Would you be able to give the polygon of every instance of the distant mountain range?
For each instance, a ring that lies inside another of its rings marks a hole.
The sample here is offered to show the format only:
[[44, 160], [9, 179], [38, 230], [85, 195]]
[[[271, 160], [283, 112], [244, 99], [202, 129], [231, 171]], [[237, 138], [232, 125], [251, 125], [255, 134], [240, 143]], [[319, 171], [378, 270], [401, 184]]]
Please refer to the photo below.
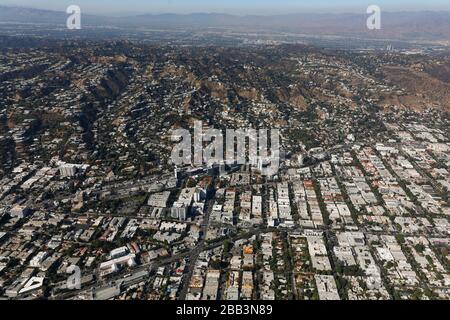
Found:
[[[199, 13], [182, 15], [178, 14], [159, 14], [155, 15], [149, 14], [124, 17], [109, 17], [84, 14], [82, 20], [83, 25], [100, 26], [110, 26], [128, 28], [228, 28], [238, 31], [264, 31], [285, 32], [301, 34], [347, 36], [358, 36], [372, 38], [390, 38], [410, 40], [450, 40], [450, 12], [422, 11], [424, 12], [382, 12], [382, 30], [369, 31], [366, 27], [366, 21], [368, 17], [365, 13], [357, 14], [353, 13], [345, 14], [296, 14], [265, 16], [258, 16], [254, 15], [244, 16], [210, 13]], [[61, 12], [26, 8], [0, 6], [0, 22], [33, 23], [64, 25], [68, 16], [65, 12]]]

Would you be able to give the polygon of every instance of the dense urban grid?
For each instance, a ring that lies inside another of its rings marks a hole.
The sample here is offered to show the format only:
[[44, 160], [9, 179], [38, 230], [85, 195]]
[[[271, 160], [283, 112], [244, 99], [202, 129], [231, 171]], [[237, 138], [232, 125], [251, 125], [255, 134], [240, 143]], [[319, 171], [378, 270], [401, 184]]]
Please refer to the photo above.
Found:
[[[450, 113], [450, 53], [442, 48], [363, 50], [345, 50], [275, 42], [228, 45], [189, 46], [126, 41], [21, 39], [19, 46], [11, 36], [0, 38], [0, 297], [13, 299], [280, 300], [450, 299], [449, 243], [450, 235]], [[171, 163], [171, 132], [178, 128], [192, 129], [195, 121], [202, 121], [204, 129], [275, 128], [281, 131], [282, 159], [278, 174], [263, 177], [257, 165], [219, 164], [177, 167]], [[81, 284], [72, 288], [70, 266], [79, 267]]]

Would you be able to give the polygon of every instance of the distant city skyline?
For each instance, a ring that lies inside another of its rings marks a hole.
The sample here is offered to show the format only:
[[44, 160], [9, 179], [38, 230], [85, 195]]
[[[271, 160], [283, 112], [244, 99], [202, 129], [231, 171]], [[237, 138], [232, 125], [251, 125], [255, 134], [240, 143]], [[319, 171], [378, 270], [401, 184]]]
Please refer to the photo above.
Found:
[[158, 14], [163, 13], [170, 13], [185, 14], [199, 12], [212, 12], [244, 15], [253, 14], [263, 15], [297, 13], [324, 13], [361, 12], [370, 5], [375, 4], [387, 11], [445, 10], [450, 10], [450, 2], [446, 0], [431, 0], [426, 2], [414, 0], [374, 0], [370, 1], [352, 0], [338, 0], [334, 1], [318, 0], [314, 1], [298, 0], [229, 0], [225, 1], [215, 0], [129, 0], [125, 2], [117, 0], [32, 0], [0, 0], [0, 5], [25, 7], [63, 11], [70, 5], [79, 5], [87, 13], [103, 15], [121, 15], [141, 13], [141, 14], [152, 13]]

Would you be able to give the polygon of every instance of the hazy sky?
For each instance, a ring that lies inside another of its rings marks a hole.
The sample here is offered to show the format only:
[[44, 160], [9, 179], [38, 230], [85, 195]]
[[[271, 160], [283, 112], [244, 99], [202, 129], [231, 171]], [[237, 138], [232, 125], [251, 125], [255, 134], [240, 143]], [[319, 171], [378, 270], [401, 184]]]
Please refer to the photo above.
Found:
[[71, 4], [77, 4], [87, 13], [103, 14], [150, 13], [169, 13], [214, 12], [238, 14], [269, 14], [315, 12], [360, 12], [372, 4], [379, 5], [383, 10], [390, 11], [435, 10], [450, 10], [450, 0], [444, 0], [351, 0], [0, 0], [0, 5], [18, 6], [49, 9], [63, 11]]

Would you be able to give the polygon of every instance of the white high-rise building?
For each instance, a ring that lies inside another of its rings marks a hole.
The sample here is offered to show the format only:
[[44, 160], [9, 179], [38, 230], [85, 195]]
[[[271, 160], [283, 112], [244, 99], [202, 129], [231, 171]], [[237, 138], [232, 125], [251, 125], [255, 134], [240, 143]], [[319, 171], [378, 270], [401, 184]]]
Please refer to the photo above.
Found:
[[69, 164], [65, 164], [65, 165], [60, 166], [60, 169], [59, 167], [61, 177], [72, 177], [76, 175], [77, 171], [77, 167], [73, 165]]

